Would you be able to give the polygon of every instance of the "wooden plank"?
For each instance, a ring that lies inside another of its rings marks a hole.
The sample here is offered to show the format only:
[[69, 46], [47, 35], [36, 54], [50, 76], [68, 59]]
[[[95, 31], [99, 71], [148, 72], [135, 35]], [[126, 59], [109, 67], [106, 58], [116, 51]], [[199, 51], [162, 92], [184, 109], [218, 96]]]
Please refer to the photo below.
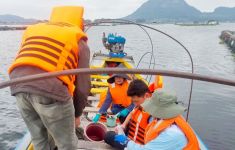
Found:
[[107, 88], [91, 88], [91, 93], [95, 94], [99, 94], [107, 90]]
[[78, 149], [76, 150], [115, 150], [117, 149], [113, 148], [109, 145], [103, 142], [93, 142], [89, 141], [79, 140], [78, 145]]
[[93, 85], [100, 86], [106, 86], [106, 87], [110, 85], [106, 82], [95, 81], [91, 81], [92, 86]]
[[98, 112], [100, 108], [94, 107], [84, 107], [86, 108], [82, 111], [84, 112], [97, 113], [98, 113]]
[[88, 96], [88, 101], [99, 101], [101, 99], [97, 96]]
[[[84, 107], [86, 108], [82, 111], [85, 112], [94, 113], [98, 113], [98, 112], [100, 108], [94, 107]], [[108, 109], [107, 112], [110, 113], [112, 112]]]
[[107, 79], [111, 76], [105, 75], [91, 75], [91, 78], [102, 79]]

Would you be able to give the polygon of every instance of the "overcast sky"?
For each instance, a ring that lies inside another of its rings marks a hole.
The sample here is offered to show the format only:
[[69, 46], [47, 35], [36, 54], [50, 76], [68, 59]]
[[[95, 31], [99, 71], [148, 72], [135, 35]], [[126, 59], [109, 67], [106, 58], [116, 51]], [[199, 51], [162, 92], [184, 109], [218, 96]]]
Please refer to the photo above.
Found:
[[[21, 16], [26, 18], [47, 19], [49, 18], [50, 13], [53, 6], [62, 5], [83, 5], [85, 8], [85, 19], [106, 18], [117, 18], [126, 16], [130, 14], [148, 0], [0, 0], [0, 14], [12, 14]], [[207, 12], [212, 11], [217, 7], [222, 6], [231, 7], [235, 7], [235, 0], [185, 0], [187, 3], [203, 12]]]

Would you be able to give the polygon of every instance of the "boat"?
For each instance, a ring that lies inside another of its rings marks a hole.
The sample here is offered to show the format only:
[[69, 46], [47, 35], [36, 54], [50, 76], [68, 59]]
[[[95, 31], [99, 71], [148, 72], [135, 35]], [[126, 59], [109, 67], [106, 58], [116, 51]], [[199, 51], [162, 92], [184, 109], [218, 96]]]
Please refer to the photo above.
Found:
[[209, 20], [206, 22], [199, 22], [197, 21], [185, 23], [183, 22], [179, 22], [175, 23], [175, 25], [186, 26], [214, 26], [219, 25], [219, 22], [215, 20]]
[[[109, 46], [105, 40], [105, 34], [103, 37], [103, 44], [109, 51], [109, 53], [99, 52], [94, 53], [91, 60], [91, 64], [90, 68], [94, 69], [105, 68], [122, 68], [131, 69], [136, 68], [134, 60], [132, 56], [127, 55], [124, 51], [124, 44], [125, 42], [120, 45], [119, 44], [119, 49], [108, 49]], [[91, 77], [91, 83], [92, 87], [90, 93], [91, 93], [89, 97], [88, 98], [88, 104], [84, 111], [81, 121], [81, 126], [86, 129], [85, 130], [85, 136], [87, 126], [90, 124], [91, 120], [95, 113], [97, 113], [99, 109], [97, 106], [99, 105], [100, 101], [99, 102], [101, 95], [102, 97], [102, 93], [105, 93], [108, 87], [107, 79], [108, 79], [110, 74], [104, 73], [102, 74], [92, 74]], [[102, 141], [98, 142], [94, 140], [87, 140], [87, 138], [84, 139], [80, 140], [79, 139], [78, 149], [101, 149], [105, 150], [105, 149], [109, 150], [114, 149]], [[28, 131], [16, 147], [15, 149], [18, 150], [33, 150], [33, 144], [32, 146], [30, 135]], [[207, 150], [207, 148], [198, 135], [197, 136], [201, 150]], [[135, 74], [131, 76], [134, 78], [143, 79], [147, 84], [147, 82], [143, 77], [143, 76], [139, 74]], [[107, 126], [107, 130], [112, 130], [115, 128]], [[107, 125], [106, 123], [102, 123], [103, 125]], [[121, 23], [116, 23], [119, 24]]]
[[235, 31], [225, 30], [226, 31], [222, 31], [220, 36], [219, 36], [222, 41], [227, 44], [227, 46], [231, 48], [231, 49], [235, 51]]

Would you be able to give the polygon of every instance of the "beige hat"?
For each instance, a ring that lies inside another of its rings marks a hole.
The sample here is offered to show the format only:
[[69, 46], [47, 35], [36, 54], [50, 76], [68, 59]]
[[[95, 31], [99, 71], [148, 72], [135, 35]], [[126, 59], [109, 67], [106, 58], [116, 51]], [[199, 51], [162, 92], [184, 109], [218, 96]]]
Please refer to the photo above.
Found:
[[145, 101], [142, 105], [145, 111], [152, 115], [154, 117], [164, 119], [168, 119], [173, 118], [181, 114], [185, 111], [186, 111], [186, 108], [181, 105], [177, 103], [177, 97], [173, 95], [168, 94], [164, 92], [155, 91], [150, 99]]
[[114, 74], [106, 81], [111, 84], [114, 83], [115, 80], [114, 79], [115, 77], [119, 77], [123, 78], [127, 80], [131, 80], [129, 76], [125, 74]]

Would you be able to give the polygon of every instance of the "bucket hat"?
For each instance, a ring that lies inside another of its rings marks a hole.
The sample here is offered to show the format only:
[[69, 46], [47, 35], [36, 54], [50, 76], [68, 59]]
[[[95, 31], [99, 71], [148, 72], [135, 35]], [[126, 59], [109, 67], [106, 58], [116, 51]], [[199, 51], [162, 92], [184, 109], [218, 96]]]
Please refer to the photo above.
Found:
[[119, 77], [123, 78], [127, 80], [131, 80], [129, 76], [125, 74], [114, 74], [106, 81], [111, 84], [114, 83], [115, 80], [114, 79], [115, 77]]
[[177, 102], [177, 97], [174, 95], [168, 94], [165, 92], [159, 91], [155, 91], [150, 99], [145, 101], [142, 105], [143, 109], [154, 117], [164, 119], [168, 119], [173, 118], [181, 114], [187, 109]]

